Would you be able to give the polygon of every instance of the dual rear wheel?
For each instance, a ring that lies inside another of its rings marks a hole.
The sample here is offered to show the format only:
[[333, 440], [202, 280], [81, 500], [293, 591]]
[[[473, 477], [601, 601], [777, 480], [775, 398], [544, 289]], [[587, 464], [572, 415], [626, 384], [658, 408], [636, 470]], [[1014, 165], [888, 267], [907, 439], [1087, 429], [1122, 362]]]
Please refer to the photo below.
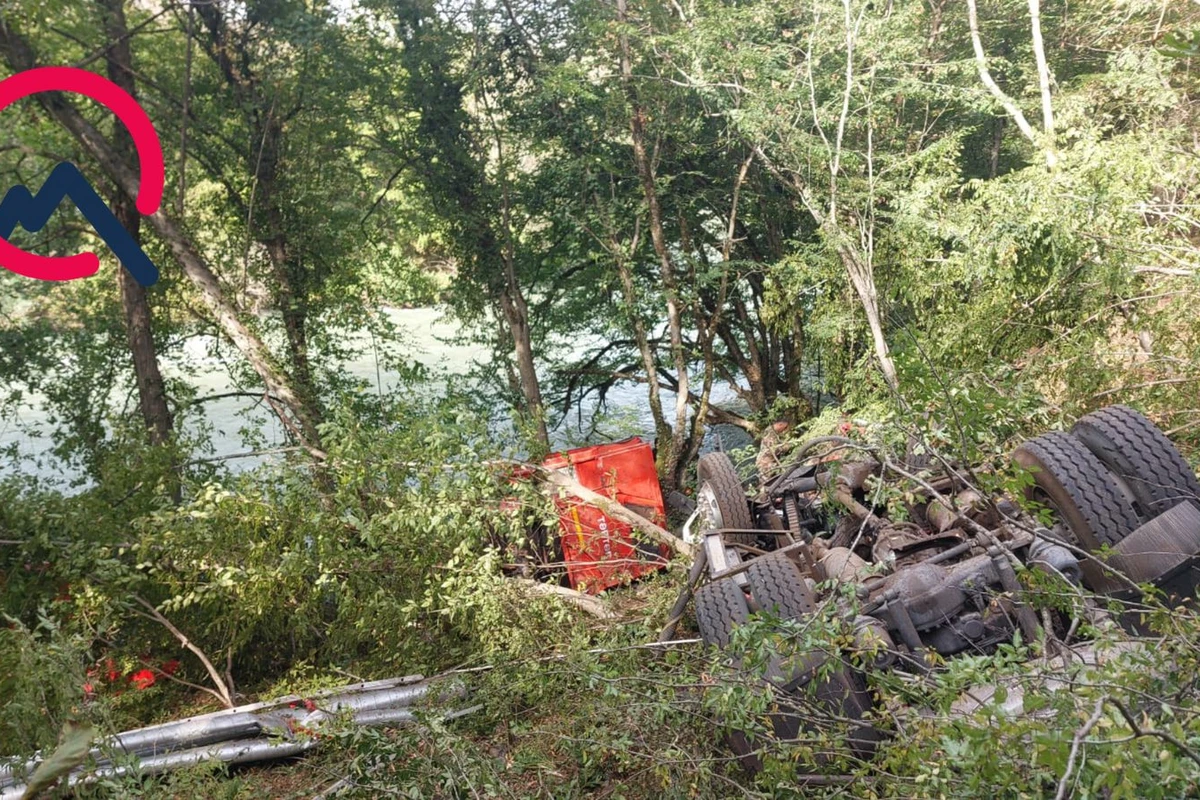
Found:
[[[1013, 453], [1013, 461], [1032, 472], [1033, 485], [1026, 494], [1050, 508], [1058, 520], [1057, 534], [1092, 554], [1116, 546], [1141, 525], [1187, 500], [1200, 507], [1200, 483], [1184, 458], [1162, 431], [1140, 413], [1124, 405], [1114, 405], [1081, 417], [1070, 433], [1050, 432], [1022, 444]], [[1084, 564], [1085, 580], [1094, 588], [1107, 584], [1097, 564]]]

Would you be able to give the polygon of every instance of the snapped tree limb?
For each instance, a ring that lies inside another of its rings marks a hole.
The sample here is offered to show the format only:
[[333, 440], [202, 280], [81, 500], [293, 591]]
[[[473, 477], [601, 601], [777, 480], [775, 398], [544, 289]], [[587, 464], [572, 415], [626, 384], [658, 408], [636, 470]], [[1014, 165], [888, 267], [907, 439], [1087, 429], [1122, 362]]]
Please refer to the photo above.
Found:
[[598, 509], [609, 516], [630, 525], [636, 530], [661, 544], [666, 544], [674, 551], [691, 558], [695, 555], [693, 546], [674, 534], [617, 502], [584, 486], [561, 470], [547, 469], [539, 465], [526, 465], [535, 471], [545, 484], [556, 488]]
[[540, 582], [532, 579], [518, 577], [511, 579], [524, 589], [534, 594], [557, 597], [590, 615], [599, 619], [608, 620], [614, 619], [618, 616], [608, 609], [603, 602], [596, 597], [559, 585]]

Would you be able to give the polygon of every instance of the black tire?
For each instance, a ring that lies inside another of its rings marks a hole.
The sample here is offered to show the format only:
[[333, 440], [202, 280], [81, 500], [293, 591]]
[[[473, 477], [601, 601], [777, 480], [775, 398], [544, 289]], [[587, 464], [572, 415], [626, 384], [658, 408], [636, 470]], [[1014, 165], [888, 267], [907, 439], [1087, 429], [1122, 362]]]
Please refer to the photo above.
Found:
[[1187, 499], [1200, 508], [1200, 482], [1187, 462], [1164, 433], [1148, 419], [1134, 409], [1121, 405], [1114, 405], [1083, 416], [1071, 431], [1095, 456], [1127, 486], [1134, 499], [1136, 509], [1143, 521], [1148, 521]]
[[[829, 732], [842, 727], [845, 737], [844, 742], [855, 757], [862, 759], [871, 758], [883, 736], [882, 732], [871, 723], [870, 716], [874, 708], [874, 700], [863, 675], [843, 664], [814, 686], [803, 686], [781, 698], [780, 710], [773, 719], [775, 736], [781, 741], [796, 740], [804, 732]], [[816, 754], [817, 764], [828, 761], [828, 755]]]
[[[721, 528], [755, 529], [754, 519], [740, 479], [732, 462], [724, 452], [712, 452], [701, 456], [697, 464], [697, 476], [698, 480], [697, 503], [703, 507], [702, 493], [707, 483], [721, 518]], [[758, 538], [757, 534], [746, 533], [742, 534], [727, 534], [729, 543], [754, 545]]]
[[1079, 441], [1067, 433], [1050, 432], [1022, 444], [1014, 451], [1012, 458], [1019, 465], [1033, 472], [1033, 480], [1061, 515], [1063, 521], [1080, 546], [1091, 552], [1115, 545], [1140, 525], [1140, 520], [1113, 477], [1101, 462]]
[[814, 612], [816, 608], [814, 597], [798, 566], [785, 556], [762, 556], [752, 560], [746, 570], [752, 598], [762, 611], [783, 620], [800, 620]]
[[[783, 660], [772, 668], [777, 673], [772, 680], [778, 688], [778, 710], [771, 715], [775, 738], [781, 741], [794, 740], [804, 731], [814, 731], [829, 728], [835, 720], [864, 720], [874, 704], [862, 678], [845, 664], [820, 677], [816, 673], [828, 659], [824, 654], [814, 653], [806, 658]], [[785, 556], [771, 555], [754, 558], [747, 570], [752, 599], [763, 611], [784, 620], [801, 620], [817, 611], [815, 599], [799, 567]], [[871, 753], [880, 735], [873, 727], [866, 723], [852, 726], [847, 732], [847, 743], [855, 756], [864, 757]]]
[[[746, 770], [752, 774], [762, 769], [759, 746], [772, 747], [772, 741], [795, 740], [801, 731], [829, 726], [832, 718], [862, 721], [874, 705], [861, 677], [844, 666], [821, 678], [816, 686], [807, 688], [826, 657], [819, 655], [812, 659], [798, 659], [785, 668], [785, 661], [774, 659], [768, 669], [768, 683], [773, 685], [777, 700], [775, 710], [769, 714], [773, 733], [766, 742], [754, 742], [742, 731], [730, 731], [725, 740]], [[815, 602], [799, 568], [784, 556], [764, 556], [753, 560], [746, 571], [756, 604], [783, 619], [799, 619], [815, 610]], [[736, 627], [749, 621], [750, 608], [745, 595], [735, 581], [729, 578], [703, 585], [696, 593], [696, 615], [702, 638], [706, 643], [723, 648], [727, 646]], [[857, 757], [869, 757], [880, 735], [868, 722], [852, 726], [846, 735], [849, 748]]]
[[741, 589], [734, 580], [728, 578], [702, 585], [695, 593], [695, 611], [701, 638], [708, 644], [723, 648], [730, 644], [733, 630], [738, 626], [749, 621], [750, 611], [746, 598]]

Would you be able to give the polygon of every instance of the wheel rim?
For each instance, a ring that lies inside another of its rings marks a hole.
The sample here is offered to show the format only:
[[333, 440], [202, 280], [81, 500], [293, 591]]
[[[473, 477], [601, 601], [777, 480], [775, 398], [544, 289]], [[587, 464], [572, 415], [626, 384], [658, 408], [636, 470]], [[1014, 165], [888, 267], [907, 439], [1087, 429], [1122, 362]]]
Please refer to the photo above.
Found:
[[701, 486], [697, 493], [696, 499], [701, 521], [700, 529], [702, 534], [724, 527], [724, 522], [716, 495], [709, 482], [705, 481]]

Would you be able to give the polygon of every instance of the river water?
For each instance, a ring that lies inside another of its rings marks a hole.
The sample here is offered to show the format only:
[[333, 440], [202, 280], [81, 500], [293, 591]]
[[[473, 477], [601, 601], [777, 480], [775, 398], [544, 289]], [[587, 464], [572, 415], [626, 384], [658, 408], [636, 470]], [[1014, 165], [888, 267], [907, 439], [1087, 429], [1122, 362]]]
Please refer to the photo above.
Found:
[[[394, 340], [374, 339], [367, 330], [346, 332], [342, 344], [359, 348], [362, 354], [343, 365], [347, 375], [366, 380], [374, 391], [390, 392], [398, 387], [402, 376], [386, 364], [399, 358], [421, 364], [433, 373], [429, 391], [437, 392], [451, 377], [465, 375], [477, 364], [485, 363], [489, 354], [486, 348], [456, 341], [459, 327], [436, 308], [387, 309], [383, 311], [399, 334]], [[224, 457], [286, 445], [286, 436], [276, 418], [253, 397], [227, 397], [203, 403], [203, 416], [193, 420], [190, 428], [206, 427], [213, 452], [197, 454], [206, 457]], [[18, 457], [0, 462], [0, 477], [22, 474], [36, 476], [41, 482], [66, 488], [80, 476], [50, 454], [49, 416], [39, 397], [31, 394], [15, 413], [0, 421], [0, 452], [15, 444]], [[222, 359], [212, 354], [212, 340], [199, 336], [188, 340], [179, 355], [161, 363], [166, 377], [185, 378], [195, 389], [198, 398], [232, 391], [230, 374]], [[607, 395], [606, 412], [616, 421], [609, 431], [653, 437], [653, 425], [643, 385], [615, 386]], [[591, 401], [552, 432], [553, 443], [557, 448], [579, 444], [597, 409]], [[232, 471], [243, 471], [259, 465], [273, 456], [231, 458], [223, 462]], [[740, 446], [745, 440], [745, 434], [734, 427], [709, 436], [726, 439], [725, 446]], [[726, 385], [714, 389], [714, 399], [724, 403], [733, 400], [733, 393]], [[673, 409], [674, 395], [664, 391], [665, 407]], [[256, 441], [249, 445], [242, 431], [250, 430]]]

